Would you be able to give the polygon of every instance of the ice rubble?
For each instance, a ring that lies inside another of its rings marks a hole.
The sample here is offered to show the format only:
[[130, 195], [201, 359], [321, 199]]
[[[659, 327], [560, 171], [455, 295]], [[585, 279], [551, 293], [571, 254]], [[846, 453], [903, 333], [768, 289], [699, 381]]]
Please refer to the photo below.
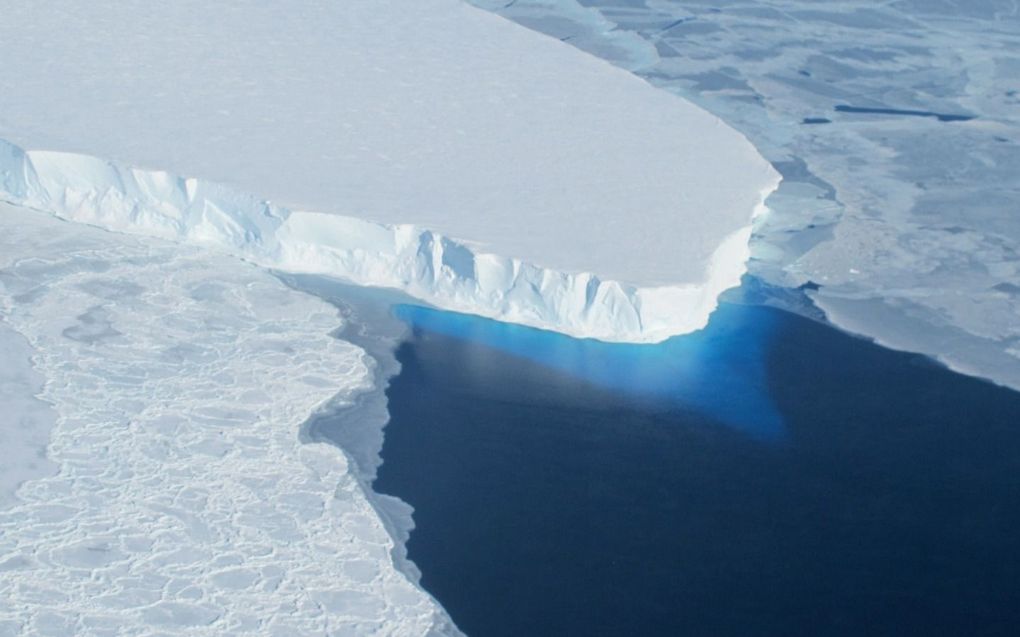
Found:
[[0, 321], [24, 336], [35, 351], [36, 371], [47, 379], [41, 397], [57, 415], [47, 455], [60, 470], [22, 484], [18, 502], [0, 511], [0, 635], [394, 635], [457, 634], [442, 608], [394, 566], [394, 531], [384, 524], [347, 456], [335, 445], [302, 442], [297, 432], [310, 413], [327, 399], [348, 400], [371, 388], [372, 376], [362, 350], [329, 334], [340, 323], [334, 306], [290, 289], [264, 270], [232, 258], [155, 239], [122, 236], [59, 221], [41, 213], [0, 205]]
[[[590, 55], [455, 0], [320, 3], [297, 10], [260, 3], [137, 3], [57, 1], [40, 5], [5, 3], [0, 27], [0, 137], [21, 148], [69, 151], [78, 155], [5, 152], [4, 172], [16, 169], [26, 180], [7, 184], [7, 199], [110, 227], [203, 241], [273, 267], [328, 273], [371, 284], [396, 286], [439, 306], [607, 340], [654, 341], [703, 326], [720, 290], [736, 284], [744, 270], [752, 217], [779, 178], [743, 136], [712, 115]], [[110, 213], [95, 212], [100, 200]]]

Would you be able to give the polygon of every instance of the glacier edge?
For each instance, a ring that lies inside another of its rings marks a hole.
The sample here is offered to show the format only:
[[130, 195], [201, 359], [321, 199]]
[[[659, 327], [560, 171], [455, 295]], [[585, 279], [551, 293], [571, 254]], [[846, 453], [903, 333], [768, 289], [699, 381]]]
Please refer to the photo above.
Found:
[[600, 278], [596, 273], [557, 271], [511, 257], [492, 254], [467, 242], [410, 224], [385, 224], [342, 215], [293, 210], [216, 183], [155, 170], [145, 170], [83, 154], [24, 149], [0, 139], [0, 200], [47, 212], [59, 218], [123, 233], [151, 236], [212, 248], [264, 267], [294, 273], [320, 274], [362, 285], [399, 289], [419, 300], [441, 308], [564, 333], [576, 337], [616, 342], [653, 343], [703, 328], [723, 291], [739, 284], [750, 255], [749, 242], [754, 220], [766, 211], [764, 200], [779, 185], [779, 175], [764, 189], [745, 226], [732, 233], [713, 251], [704, 282], [645, 287]]

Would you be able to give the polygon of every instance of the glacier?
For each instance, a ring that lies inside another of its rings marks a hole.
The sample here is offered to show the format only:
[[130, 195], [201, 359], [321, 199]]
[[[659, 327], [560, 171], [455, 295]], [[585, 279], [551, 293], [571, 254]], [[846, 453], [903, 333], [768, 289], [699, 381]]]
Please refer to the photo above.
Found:
[[456, 0], [323, 3], [299, 12], [257, 3], [81, 3], [61, 0], [38, 7], [4, 2], [0, 38], [0, 137], [11, 144], [3, 149], [4, 199], [109, 228], [183, 238], [225, 249], [272, 268], [325, 273], [363, 283], [397, 287], [438, 306], [604, 340], [650, 342], [703, 327], [720, 291], [738, 284], [748, 258], [747, 241], [780, 177], [742, 135], [706, 111], [599, 59]]

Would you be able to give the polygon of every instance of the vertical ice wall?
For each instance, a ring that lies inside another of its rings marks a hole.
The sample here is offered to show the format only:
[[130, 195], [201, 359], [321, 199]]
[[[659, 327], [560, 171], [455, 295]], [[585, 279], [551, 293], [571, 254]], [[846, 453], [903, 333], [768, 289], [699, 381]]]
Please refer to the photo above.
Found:
[[738, 284], [747, 260], [751, 222], [723, 238], [705, 263], [705, 280], [700, 283], [643, 287], [600, 278], [597, 274], [555, 271], [516, 259], [485, 252], [475, 244], [451, 239], [435, 232], [410, 225], [389, 225], [333, 214], [292, 211], [224, 186], [156, 171], [141, 170], [82, 155], [24, 150], [0, 140], [0, 171], [5, 177], [0, 199], [53, 213], [59, 217], [122, 232], [152, 236], [203, 246], [271, 268], [294, 272], [319, 273], [361, 284], [397, 288], [439, 306], [586, 337], [616, 341], [651, 342], [703, 327], [721, 291]]
[[[235, 246], [261, 242], [273, 266], [318, 269], [322, 259], [345, 262], [335, 274], [373, 271], [357, 281], [396, 285], [439, 305], [587, 336], [620, 340], [656, 340], [702, 326], [718, 292], [740, 280], [752, 218], [779, 177], [741, 134], [700, 108], [590, 55], [455, 0], [354, 1], [311, 5], [297, 11], [250, 1], [210, 5], [196, 0], [162, 3], [58, 0], [30, 7], [7, 2], [0, 25], [0, 137], [30, 151], [36, 182], [5, 179], [10, 201], [28, 201], [66, 217]], [[357, 227], [314, 216], [295, 217], [272, 238], [264, 211], [309, 210], [371, 222]], [[216, 203], [184, 219], [173, 216], [192, 200]], [[115, 161], [110, 165], [37, 150], [63, 151]], [[375, 254], [400, 271], [381, 281]], [[103, 220], [92, 209], [110, 203]]]

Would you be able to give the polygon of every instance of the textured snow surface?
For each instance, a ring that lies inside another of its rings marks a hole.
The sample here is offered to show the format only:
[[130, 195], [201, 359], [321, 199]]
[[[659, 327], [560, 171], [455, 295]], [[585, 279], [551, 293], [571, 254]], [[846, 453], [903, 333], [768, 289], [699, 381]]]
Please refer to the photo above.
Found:
[[[779, 177], [743, 136], [707, 112], [593, 56], [456, 0], [352, 0], [301, 4], [300, 8], [253, 1], [164, 3], [60, 0], [29, 4], [0, 0], [0, 137], [28, 150], [68, 151], [221, 184], [287, 209], [337, 213], [382, 224], [409, 224], [471, 248], [445, 262], [458, 277], [473, 255], [499, 255], [499, 266], [480, 265], [472, 301], [458, 291], [454, 308], [555, 328], [562, 317], [545, 305], [570, 304], [565, 332], [629, 340], [655, 340], [702, 326], [723, 277], [732, 286], [742, 272], [746, 250], [719, 249], [727, 240], [749, 234], [752, 217]], [[599, 324], [575, 298], [608, 293], [626, 308], [597, 310], [632, 324]], [[534, 288], [542, 303], [533, 307], [502, 282]], [[665, 305], [678, 317], [670, 330], [658, 324]], [[436, 291], [428, 299], [447, 307], [448, 293]], [[95, 191], [118, 189], [119, 183], [92, 182]], [[513, 262], [534, 271], [519, 278]], [[648, 310], [652, 334], [641, 331]], [[327, 239], [344, 235], [329, 227]], [[303, 227], [319, 233], [326, 224]], [[615, 285], [629, 298], [616, 299]]]
[[40, 396], [57, 415], [47, 454], [60, 472], [23, 483], [16, 504], [0, 509], [0, 635], [424, 635], [455, 631], [438, 605], [394, 567], [393, 541], [341, 450], [331, 445], [299, 442], [299, 428], [317, 406], [339, 393], [350, 397], [371, 388], [372, 377], [362, 349], [328, 335], [339, 323], [335, 307], [290, 289], [263, 270], [231, 258], [154, 239], [120, 236], [0, 204], [0, 321], [21, 334], [34, 351], [35, 371], [47, 380]]
[[1020, 5], [1014, 0], [920, 0], [815, 2], [810, 0], [472, 0], [480, 5], [635, 71], [654, 84], [703, 105], [746, 134], [783, 175], [785, 181], [769, 200], [770, 215], [755, 229], [749, 272], [775, 285], [798, 286], [809, 281], [820, 287], [810, 294], [832, 322], [891, 346], [927, 353], [960, 370], [1020, 389], [1020, 22]]

